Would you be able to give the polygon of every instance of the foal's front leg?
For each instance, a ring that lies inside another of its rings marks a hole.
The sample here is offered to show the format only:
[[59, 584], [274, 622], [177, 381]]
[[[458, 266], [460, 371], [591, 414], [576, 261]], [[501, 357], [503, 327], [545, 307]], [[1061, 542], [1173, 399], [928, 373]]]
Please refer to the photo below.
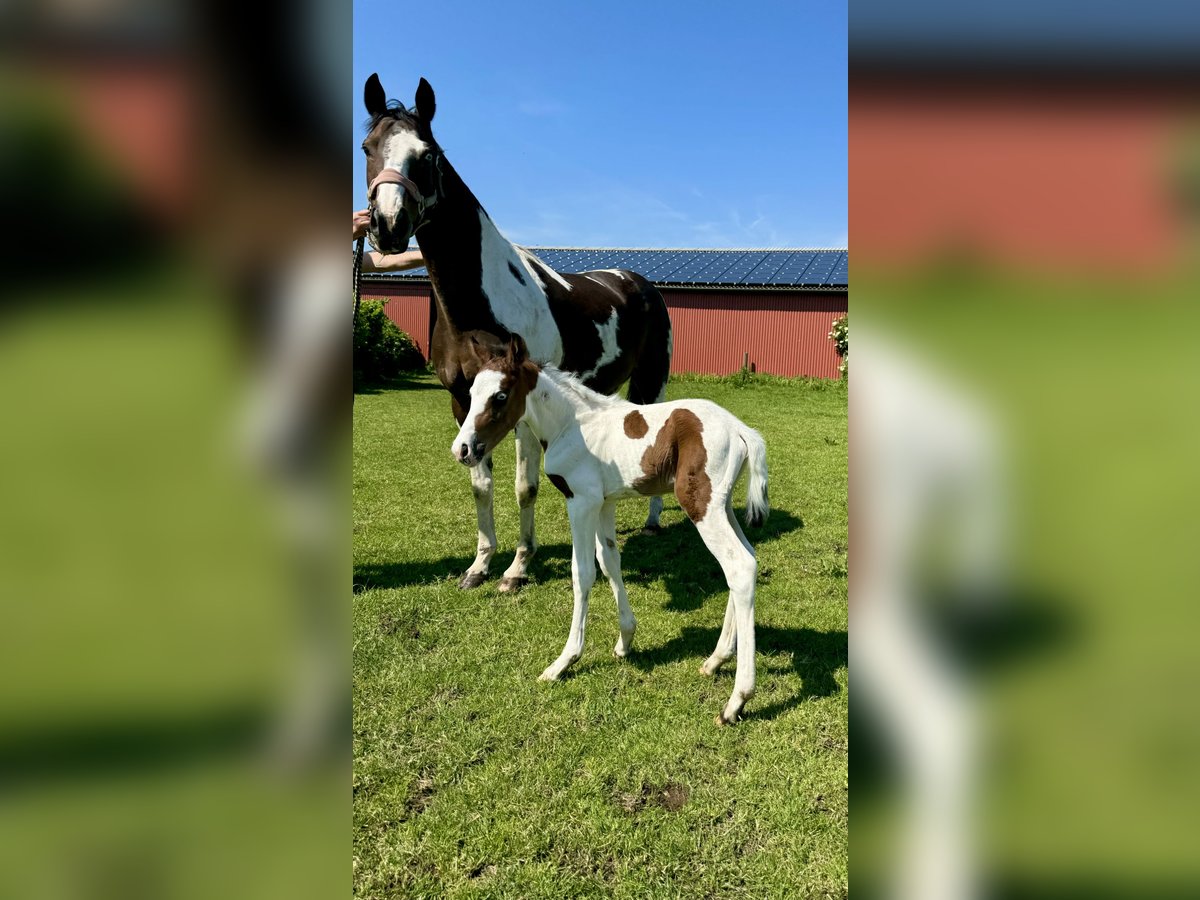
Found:
[[586, 619], [588, 594], [595, 581], [596, 571], [595, 543], [600, 502], [576, 495], [567, 502], [572, 534], [572, 575], [574, 602], [572, 625], [564, 648], [558, 659], [544, 670], [539, 680], [552, 681], [558, 680], [566, 669], [579, 659], [583, 651]]
[[490, 563], [496, 549], [496, 539], [493, 509], [493, 460], [490, 454], [470, 469], [470, 474], [477, 515], [477, 554], [475, 559], [459, 581], [459, 588], [468, 589], [477, 587], [486, 579]]
[[537, 439], [525, 423], [521, 420], [515, 428], [516, 448], [516, 493], [520, 510], [520, 538], [513, 561], [504, 573], [499, 585], [500, 592], [515, 591], [528, 583], [528, 566], [537, 549], [535, 530], [534, 510], [538, 492], [542, 451]]

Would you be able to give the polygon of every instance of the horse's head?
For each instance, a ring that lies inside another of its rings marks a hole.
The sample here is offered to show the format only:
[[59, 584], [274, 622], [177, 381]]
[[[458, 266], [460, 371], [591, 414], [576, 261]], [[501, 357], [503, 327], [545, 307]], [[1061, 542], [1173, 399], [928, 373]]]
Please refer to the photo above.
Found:
[[465, 465], [474, 466], [487, 456], [516, 425], [525, 413], [527, 397], [538, 381], [539, 367], [530, 360], [525, 342], [521, 336], [513, 333], [507, 344], [495, 344], [472, 335], [466, 345], [479, 367], [470, 389], [471, 406], [451, 447], [452, 456]]
[[425, 223], [441, 189], [441, 152], [433, 137], [430, 124], [435, 112], [435, 97], [432, 86], [422, 77], [416, 92], [416, 104], [412, 111], [394, 103], [389, 105], [378, 76], [373, 73], [365, 84], [364, 99], [370, 118], [367, 136], [362, 145], [367, 158], [366, 173], [371, 211], [370, 230], [372, 244], [383, 253], [396, 253], [404, 251], [415, 232]]

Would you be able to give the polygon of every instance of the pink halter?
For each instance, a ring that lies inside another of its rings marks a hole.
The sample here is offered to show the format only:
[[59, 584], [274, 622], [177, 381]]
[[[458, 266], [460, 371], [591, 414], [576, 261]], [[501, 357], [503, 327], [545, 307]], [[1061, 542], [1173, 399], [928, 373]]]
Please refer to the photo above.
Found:
[[426, 199], [414, 182], [395, 168], [383, 168], [369, 186], [368, 198], [373, 204], [377, 188], [383, 184], [395, 184], [403, 188], [423, 209], [426, 204]]

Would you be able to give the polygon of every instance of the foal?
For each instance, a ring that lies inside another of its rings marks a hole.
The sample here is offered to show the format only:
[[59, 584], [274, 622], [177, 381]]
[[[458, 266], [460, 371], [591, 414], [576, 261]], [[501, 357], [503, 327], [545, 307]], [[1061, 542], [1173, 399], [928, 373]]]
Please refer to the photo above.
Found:
[[734, 723], [755, 688], [754, 596], [757, 567], [754, 552], [733, 515], [731, 489], [748, 461], [747, 524], [759, 526], [768, 514], [766, 452], [762, 437], [720, 406], [701, 399], [639, 405], [589, 390], [576, 378], [551, 366], [541, 367], [530, 359], [522, 336], [512, 334], [506, 348], [489, 347], [473, 339], [470, 345], [481, 367], [471, 388], [471, 405], [450, 452], [467, 466], [476, 467], [520, 420], [546, 448], [545, 467], [549, 480], [566, 496], [573, 542], [572, 563], [574, 606], [572, 626], [562, 654], [539, 677], [554, 682], [582, 655], [588, 595], [595, 580], [595, 560], [609, 581], [618, 606], [621, 633], [613, 652], [619, 658], [629, 654], [636, 625], [621, 576], [615, 529], [615, 503], [620, 498], [637, 495], [659, 496], [672, 490], [722, 568], [730, 591], [722, 631], [715, 650], [700, 669], [709, 676], [737, 652], [735, 688], [717, 723]]

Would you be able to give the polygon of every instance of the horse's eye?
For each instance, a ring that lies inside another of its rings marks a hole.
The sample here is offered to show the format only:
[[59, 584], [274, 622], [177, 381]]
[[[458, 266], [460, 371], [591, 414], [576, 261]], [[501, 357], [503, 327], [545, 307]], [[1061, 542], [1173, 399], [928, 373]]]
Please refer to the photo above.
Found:
[[507, 398], [507, 394], [503, 392], [499, 392], [494, 395], [494, 402], [499, 403], [503, 403]]
[[371, 154], [370, 153], [369, 149], [365, 146], [361, 148], [365, 155], [369, 156]]
[[433, 153], [427, 153], [424, 158], [426, 162], [431, 161], [432, 161], [433, 157]]

